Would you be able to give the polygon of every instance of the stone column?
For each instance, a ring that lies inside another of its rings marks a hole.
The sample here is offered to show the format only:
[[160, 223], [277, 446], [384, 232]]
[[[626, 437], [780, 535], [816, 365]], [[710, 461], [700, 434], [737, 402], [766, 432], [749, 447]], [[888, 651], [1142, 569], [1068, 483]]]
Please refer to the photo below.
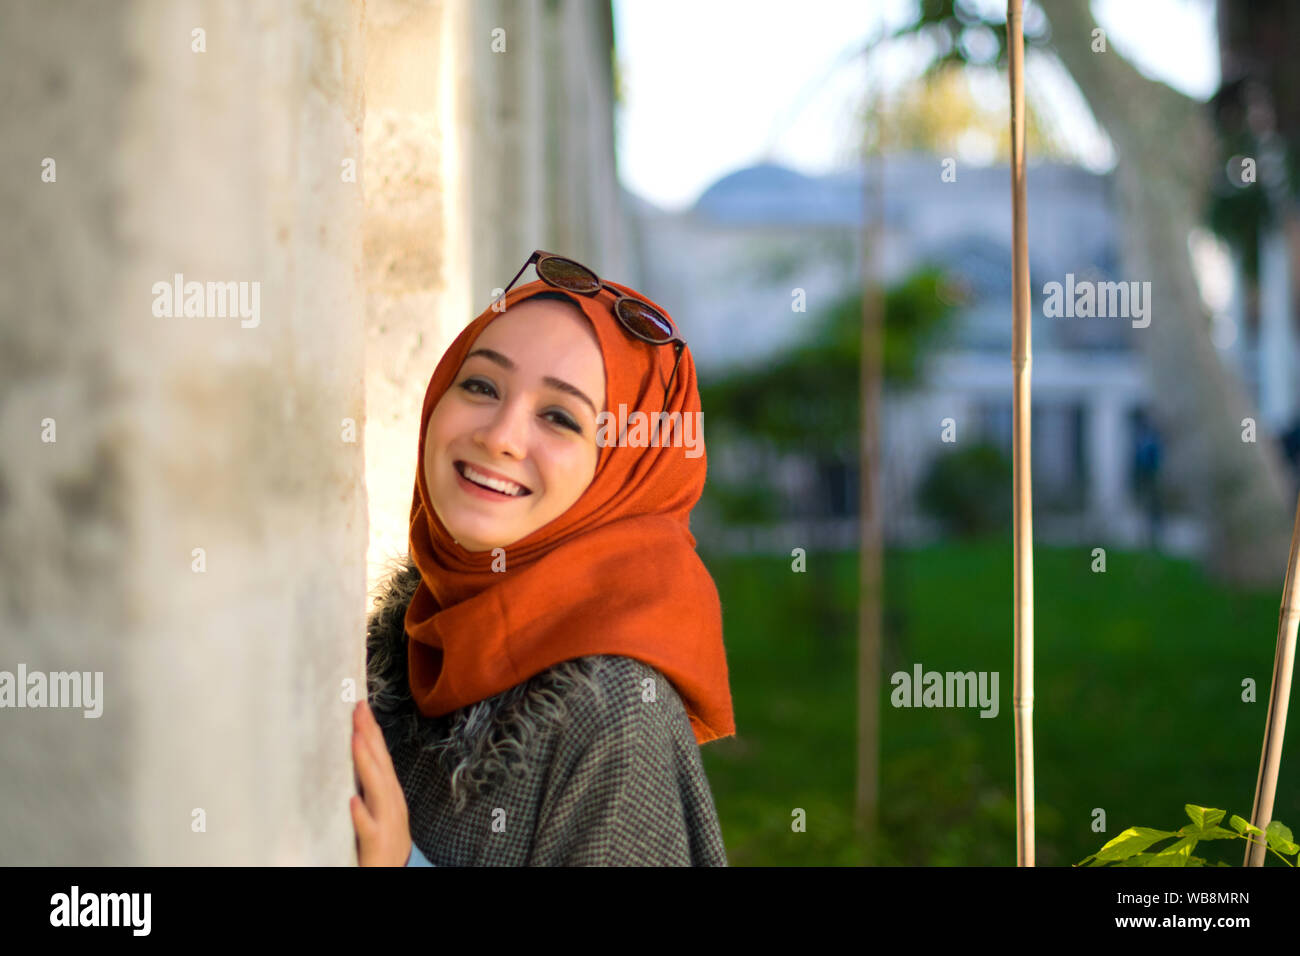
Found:
[[1134, 528], [1134, 520], [1141, 518], [1135, 511], [1127, 486], [1128, 452], [1128, 436], [1123, 404], [1102, 395], [1094, 395], [1086, 406], [1086, 452], [1088, 465], [1089, 517], [1091, 526], [1103, 534], [1128, 545], [1141, 539], [1141, 530]]
[[1271, 432], [1282, 431], [1291, 424], [1297, 409], [1297, 378], [1294, 366], [1295, 337], [1293, 327], [1290, 254], [1285, 233], [1280, 228], [1261, 230], [1259, 264], [1259, 399], [1261, 422]]
[[365, 201], [363, 274], [366, 286], [366, 477], [371, 525], [368, 584], [373, 589], [407, 550], [419, 422], [425, 387], [440, 356], [461, 328], [486, 305], [471, 299], [470, 271], [472, 256], [466, 180], [473, 174], [464, 136], [465, 88], [471, 61], [466, 55], [467, 8], [460, 2], [413, 3], [408, 0], [371, 0], [367, 6], [366, 41]]
[[0, 290], [0, 441], [0, 669], [102, 673], [101, 716], [83, 717], [84, 708], [0, 708], [0, 864], [347, 864], [353, 862], [349, 682], [361, 682], [366, 538], [361, 253], [364, 4], [345, 0], [266, 3], [141, 2], [10, 4], [0, 14], [0, 71], [7, 94], [6, 136], [0, 137], [0, 207], [6, 210]]
[[103, 674], [99, 717], [80, 707], [0, 709], [0, 864], [349, 864], [355, 861], [348, 800], [354, 791], [349, 741], [352, 703], [363, 688], [367, 562], [404, 552], [420, 399], [444, 347], [536, 246], [566, 252], [632, 284], [613, 167], [608, 6], [572, 0], [551, 4], [322, 0], [276, 3], [139, 0], [120, 3], [13, 4], [0, 8], [0, 69], [11, 109], [0, 145], [0, 206], [5, 212], [0, 321], [0, 699], [19, 671]]

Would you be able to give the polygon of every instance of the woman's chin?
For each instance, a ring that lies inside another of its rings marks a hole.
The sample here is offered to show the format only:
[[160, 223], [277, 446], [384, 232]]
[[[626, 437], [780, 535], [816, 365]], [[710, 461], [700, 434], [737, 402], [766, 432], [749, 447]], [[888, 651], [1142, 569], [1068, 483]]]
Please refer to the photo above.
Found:
[[462, 528], [458, 530], [450, 527], [448, 529], [459, 546], [470, 552], [486, 552], [498, 547], [504, 547], [507, 538], [498, 534], [484, 535], [481, 529]]
[[[443, 525], [459, 546], [470, 552], [490, 551], [495, 548], [506, 547], [520, 540], [531, 532], [516, 528], [507, 532], [499, 523], [493, 523], [488, 516], [483, 516], [486, 520], [480, 522], [472, 520], [465, 522], [466, 510], [464, 504], [447, 507], [441, 499], [433, 502], [433, 509]], [[455, 514], [459, 520], [447, 521], [448, 514]], [[479, 517], [471, 512], [470, 517]]]
[[434, 502], [433, 509], [443, 527], [446, 531], [459, 546], [470, 552], [486, 551], [497, 545], [483, 543], [488, 540], [494, 540], [500, 536], [494, 534], [483, 535], [483, 529], [468, 526], [458, 521], [448, 521], [447, 517], [448, 513], [456, 513], [455, 509], [448, 509]]

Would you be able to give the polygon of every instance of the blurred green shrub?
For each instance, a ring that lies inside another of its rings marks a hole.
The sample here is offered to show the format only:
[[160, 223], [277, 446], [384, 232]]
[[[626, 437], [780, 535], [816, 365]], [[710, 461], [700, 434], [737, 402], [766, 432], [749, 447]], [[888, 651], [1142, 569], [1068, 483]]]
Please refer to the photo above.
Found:
[[1005, 530], [1011, 523], [1012, 462], [998, 446], [982, 442], [941, 454], [931, 463], [918, 489], [918, 503], [924, 512], [941, 523], [947, 533], [963, 537], [974, 537]]
[[[854, 288], [810, 313], [806, 336], [778, 356], [756, 365], [732, 368], [700, 382], [701, 404], [707, 415], [711, 451], [733, 441], [748, 442], [776, 456], [794, 454], [815, 462], [856, 462], [861, 423], [860, 384], [863, 290]], [[882, 375], [886, 386], [901, 390], [920, 386], [924, 355], [949, 328], [960, 307], [968, 301], [969, 291], [939, 267], [926, 265], [885, 288], [882, 340]], [[785, 509], [781, 493], [772, 486], [768, 475], [761, 471], [744, 476], [742, 486], [711, 471], [705, 493], [725, 521], [763, 523], [780, 517]]]

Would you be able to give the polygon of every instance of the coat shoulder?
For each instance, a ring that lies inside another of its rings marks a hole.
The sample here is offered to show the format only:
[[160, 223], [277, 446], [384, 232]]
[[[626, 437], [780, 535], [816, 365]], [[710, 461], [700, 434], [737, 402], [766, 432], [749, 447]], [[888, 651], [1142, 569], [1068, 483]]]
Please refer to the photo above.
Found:
[[587, 741], [595, 731], [608, 738], [616, 733], [634, 733], [640, 738], [679, 746], [688, 741], [695, 746], [694, 736], [684, 704], [672, 683], [661, 671], [638, 659], [620, 655], [594, 655], [588, 658], [593, 686], [575, 686], [568, 701], [576, 727], [575, 737]]
[[575, 688], [568, 702], [571, 723], [559, 740], [544, 789], [540, 827], [534, 847], [534, 861], [542, 865], [727, 865], [715, 806], [689, 718], [673, 684], [657, 669], [634, 658], [602, 654], [592, 676], [597, 689]]

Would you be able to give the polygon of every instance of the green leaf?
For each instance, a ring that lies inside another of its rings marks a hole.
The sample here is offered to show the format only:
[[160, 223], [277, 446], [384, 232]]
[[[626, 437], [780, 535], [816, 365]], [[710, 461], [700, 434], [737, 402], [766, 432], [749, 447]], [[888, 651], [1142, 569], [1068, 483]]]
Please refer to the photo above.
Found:
[[1217, 826], [1211, 829], [1199, 832], [1198, 837], [1202, 840], [1231, 839], [1243, 838], [1241, 835], [1233, 831]]
[[1185, 805], [1185, 811], [1194, 824], [1201, 830], [1207, 830], [1215, 826], [1221, 821], [1225, 814], [1224, 810], [1198, 806], [1189, 803]]
[[1140, 853], [1140, 854], [1113, 864], [1118, 867], [1142, 867], [1152, 865], [1150, 861], [1157, 855], [1153, 853]]
[[1286, 842], [1293, 842], [1293, 836], [1292, 831], [1284, 824], [1281, 821], [1273, 820], [1266, 826], [1266, 834], [1270, 842], [1276, 839]]
[[1296, 854], [1300, 849], [1293, 841], [1292, 831], [1284, 824], [1275, 820], [1269, 823], [1266, 829], [1266, 839], [1269, 846], [1283, 855]]
[[1263, 836], [1265, 832], [1239, 816], [1234, 814], [1230, 818], [1230, 825], [1241, 834], [1251, 833]]
[[1187, 866], [1192, 850], [1198, 842], [1197, 836], [1187, 836], [1154, 855], [1148, 866], [1181, 867]]
[[1141, 852], [1160, 840], [1178, 835], [1173, 832], [1141, 827], [1130, 827], [1108, 842], [1097, 852], [1096, 856], [1099, 862], [1123, 860]]

